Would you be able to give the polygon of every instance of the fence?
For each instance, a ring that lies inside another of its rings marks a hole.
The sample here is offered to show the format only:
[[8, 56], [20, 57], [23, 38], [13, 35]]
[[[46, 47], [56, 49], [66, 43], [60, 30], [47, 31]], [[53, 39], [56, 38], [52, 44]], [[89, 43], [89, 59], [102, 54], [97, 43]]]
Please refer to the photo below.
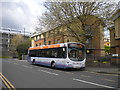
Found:
[[96, 49], [92, 50], [89, 52], [93, 52], [86, 55], [86, 66], [91, 67], [118, 67], [120, 64], [120, 57], [115, 57], [109, 54], [110, 55], [106, 55], [104, 54], [103, 56], [102, 52], [103, 54], [103, 50], [94, 50]]
[[28, 59], [28, 55], [22, 55], [22, 60], [27, 60]]

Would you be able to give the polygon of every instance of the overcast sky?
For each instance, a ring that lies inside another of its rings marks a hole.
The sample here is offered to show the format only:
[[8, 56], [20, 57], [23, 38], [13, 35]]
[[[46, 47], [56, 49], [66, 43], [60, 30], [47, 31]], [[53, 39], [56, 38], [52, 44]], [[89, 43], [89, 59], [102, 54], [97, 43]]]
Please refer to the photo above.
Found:
[[[37, 16], [41, 16], [42, 14], [45, 10], [45, 8], [43, 6], [43, 1], [45, 0], [2, 0], [2, 2], [0, 2], [2, 6], [1, 9], [2, 7], [2, 16], [0, 13], [0, 19], [3, 19], [1, 20], [0, 21], [2, 21], [2, 27], [11, 28], [15, 29], [22, 30], [25, 28], [26, 31], [33, 32], [36, 30], [34, 29], [37, 22]], [[117, 2], [120, 0], [113, 0]]]
[[2, 27], [17, 29], [22, 30], [25, 28], [27, 30], [25, 31], [34, 32], [35, 25], [37, 22], [37, 16], [43, 15], [41, 14], [45, 11], [43, 6], [43, 2], [41, 0], [37, 1], [39, 0], [10, 0], [12, 1], [1, 2], [2, 4], [2, 17], [0, 14], [2, 21]]

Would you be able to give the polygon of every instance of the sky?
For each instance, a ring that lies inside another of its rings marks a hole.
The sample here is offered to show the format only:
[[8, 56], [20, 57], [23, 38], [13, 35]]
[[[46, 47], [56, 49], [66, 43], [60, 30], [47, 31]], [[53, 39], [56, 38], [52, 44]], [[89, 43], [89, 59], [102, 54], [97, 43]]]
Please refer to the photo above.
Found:
[[13, 0], [9, 1], [11, 0], [8, 0], [1, 2], [2, 4], [1, 3], [2, 7], [2, 15], [0, 15], [0, 17], [2, 20], [2, 27], [9, 28], [17, 29], [20, 30], [24, 30], [25, 27], [25, 30], [29, 32], [33, 32], [35, 31], [35, 27], [37, 22], [37, 17], [42, 15], [42, 14], [45, 10], [44, 6], [43, 8], [43, 2], [41, 0], [37, 1], [39, 0]]
[[[45, 7], [44, 9], [43, 4], [44, 0], [3, 0], [1, 1], [0, 2], [0, 6], [1, 4], [0, 8], [2, 9], [2, 14], [0, 14], [0, 21], [2, 21], [2, 25], [0, 25], [0, 27], [11, 28], [19, 30], [24, 30], [24, 27], [26, 31], [33, 33], [35, 31], [35, 27], [37, 23], [37, 17], [43, 15], [41, 14], [45, 11]], [[120, 0], [115, 0], [113, 1], [117, 2]]]

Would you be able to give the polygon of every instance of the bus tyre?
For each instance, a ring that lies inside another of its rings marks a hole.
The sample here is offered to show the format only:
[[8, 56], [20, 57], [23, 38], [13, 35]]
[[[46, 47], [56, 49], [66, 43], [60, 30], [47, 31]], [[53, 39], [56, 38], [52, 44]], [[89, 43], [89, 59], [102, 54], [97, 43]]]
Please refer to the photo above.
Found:
[[79, 70], [84, 71], [87, 69], [84, 67], [83, 67]]
[[52, 62], [51, 65], [52, 68], [55, 68], [55, 62]]
[[35, 64], [35, 59], [33, 59], [32, 64]]

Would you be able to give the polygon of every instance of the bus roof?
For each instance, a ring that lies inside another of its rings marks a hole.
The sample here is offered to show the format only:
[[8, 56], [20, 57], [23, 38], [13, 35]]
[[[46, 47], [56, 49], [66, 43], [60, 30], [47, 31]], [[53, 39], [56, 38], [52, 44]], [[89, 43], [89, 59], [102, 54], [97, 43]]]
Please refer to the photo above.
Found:
[[[44, 49], [51, 48], [66, 47], [67, 44], [72, 43], [77, 43], [78, 45], [78, 42], [69, 42], [67, 43], [61, 43], [48, 45], [44, 46], [46, 45], [42, 45], [37, 47], [30, 47], [29, 50]], [[79, 44], [81, 44], [80, 42]], [[83, 44], [82, 43], [82, 45], [83, 45]]]

